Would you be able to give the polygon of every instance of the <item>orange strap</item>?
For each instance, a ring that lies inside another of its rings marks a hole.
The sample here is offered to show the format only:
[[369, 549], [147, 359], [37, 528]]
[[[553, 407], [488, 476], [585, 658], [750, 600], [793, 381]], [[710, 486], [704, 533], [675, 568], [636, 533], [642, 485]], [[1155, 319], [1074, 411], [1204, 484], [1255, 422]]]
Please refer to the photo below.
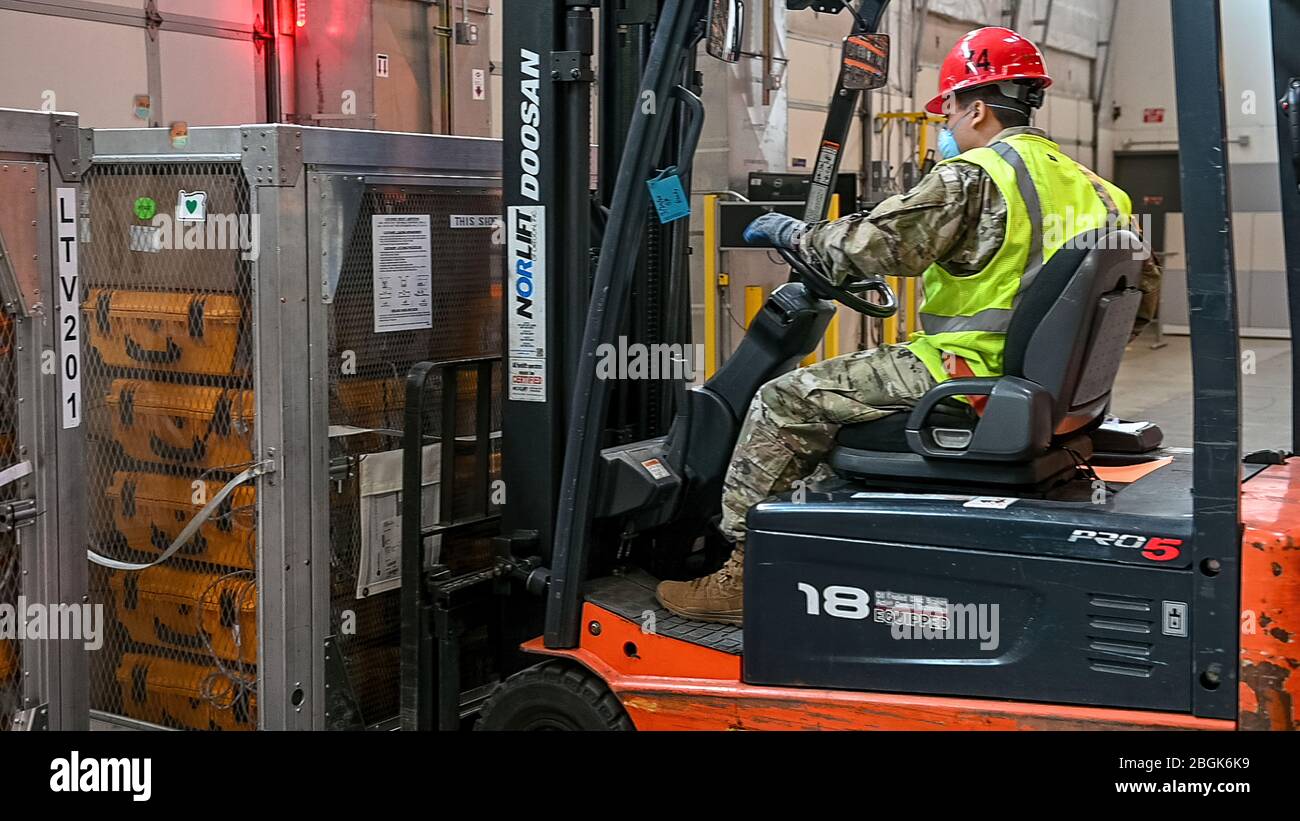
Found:
[[[972, 371], [967, 361], [962, 357], [952, 354], [948, 354], [944, 356], [945, 368], [953, 378], [973, 378], [977, 375]], [[982, 416], [988, 401], [989, 396], [966, 396], [968, 400], [978, 415]]]

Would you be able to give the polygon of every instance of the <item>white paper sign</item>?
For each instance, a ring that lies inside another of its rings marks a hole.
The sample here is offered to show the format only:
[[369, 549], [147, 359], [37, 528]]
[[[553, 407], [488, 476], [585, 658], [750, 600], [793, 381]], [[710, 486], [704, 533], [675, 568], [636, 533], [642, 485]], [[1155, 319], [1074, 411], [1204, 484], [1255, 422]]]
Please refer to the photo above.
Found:
[[[401, 581], [402, 520], [401, 501], [403, 450], [364, 455], [359, 467], [362, 548], [357, 580], [356, 598], [360, 599], [400, 587]], [[423, 449], [422, 480], [422, 524], [426, 529], [437, 523], [439, 516], [440, 445], [428, 445]], [[426, 547], [426, 565], [438, 562], [442, 536], [434, 536]]]
[[374, 302], [374, 333], [432, 329], [432, 279], [430, 219], [428, 215], [373, 215], [372, 220], [372, 250]]

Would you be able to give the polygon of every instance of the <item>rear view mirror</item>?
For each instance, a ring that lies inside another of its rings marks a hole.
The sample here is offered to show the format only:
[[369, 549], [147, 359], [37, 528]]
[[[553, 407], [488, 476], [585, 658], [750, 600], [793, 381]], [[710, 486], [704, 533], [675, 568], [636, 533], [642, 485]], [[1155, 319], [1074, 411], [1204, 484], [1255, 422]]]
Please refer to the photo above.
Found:
[[745, 6], [741, 0], [712, 0], [709, 17], [706, 49], [710, 55], [725, 62], [733, 63], [738, 62], [741, 56], [745, 21]]
[[864, 34], [850, 36], [845, 39], [842, 54], [842, 68], [841, 75], [843, 87], [850, 90], [868, 91], [883, 87], [887, 84], [890, 61], [890, 36], [886, 34]]

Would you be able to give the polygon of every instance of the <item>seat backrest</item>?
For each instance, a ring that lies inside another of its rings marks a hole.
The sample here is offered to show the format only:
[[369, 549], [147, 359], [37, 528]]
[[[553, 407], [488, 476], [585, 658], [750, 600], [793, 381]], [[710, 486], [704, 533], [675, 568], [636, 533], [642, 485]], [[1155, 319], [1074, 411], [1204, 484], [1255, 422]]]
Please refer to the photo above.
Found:
[[1054, 399], [1053, 423], [1058, 436], [1075, 432], [1101, 417], [1109, 406], [1112, 387], [1142, 299], [1138, 286], [1146, 246], [1135, 233], [1121, 228], [1085, 232], [1055, 253], [1019, 297], [1007, 332], [1004, 373], [1031, 381], [1048, 390]]

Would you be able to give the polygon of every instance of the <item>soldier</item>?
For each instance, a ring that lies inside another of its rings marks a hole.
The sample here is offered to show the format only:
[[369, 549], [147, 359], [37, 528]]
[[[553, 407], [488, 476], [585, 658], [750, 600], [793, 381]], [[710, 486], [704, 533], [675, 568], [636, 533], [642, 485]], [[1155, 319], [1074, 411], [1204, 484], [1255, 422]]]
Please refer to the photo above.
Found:
[[[886, 200], [871, 212], [811, 225], [780, 214], [766, 214], [747, 228], [746, 240], [792, 249], [829, 272], [837, 284], [850, 279], [882, 275], [923, 277], [922, 330], [906, 343], [848, 354], [793, 371], [762, 386], [751, 404], [724, 482], [721, 531], [736, 544], [731, 557], [719, 572], [692, 581], [660, 583], [658, 600], [672, 612], [692, 619], [739, 624], [742, 616], [745, 519], [750, 507], [813, 473], [832, 449], [839, 428], [910, 410], [937, 383], [953, 376], [1001, 376], [1005, 335], [1017, 295], [1050, 257], [1070, 239], [1060, 226], [1137, 228], [1126, 193], [1066, 156], [1030, 119], [1052, 82], [1037, 46], [1009, 29], [988, 26], [965, 35], [950, 52], [941, 69], [939, 93], [926, 108], [949, 119], [938, 143], [944, 158], [912, 191]], [[1134, 336], [1154, 317], [1161, 271], [1148, 253], [1140, 287], [1145, 293]], [[1041, 203], [1039, 215], [1029, 212], [1030, 203]]]

